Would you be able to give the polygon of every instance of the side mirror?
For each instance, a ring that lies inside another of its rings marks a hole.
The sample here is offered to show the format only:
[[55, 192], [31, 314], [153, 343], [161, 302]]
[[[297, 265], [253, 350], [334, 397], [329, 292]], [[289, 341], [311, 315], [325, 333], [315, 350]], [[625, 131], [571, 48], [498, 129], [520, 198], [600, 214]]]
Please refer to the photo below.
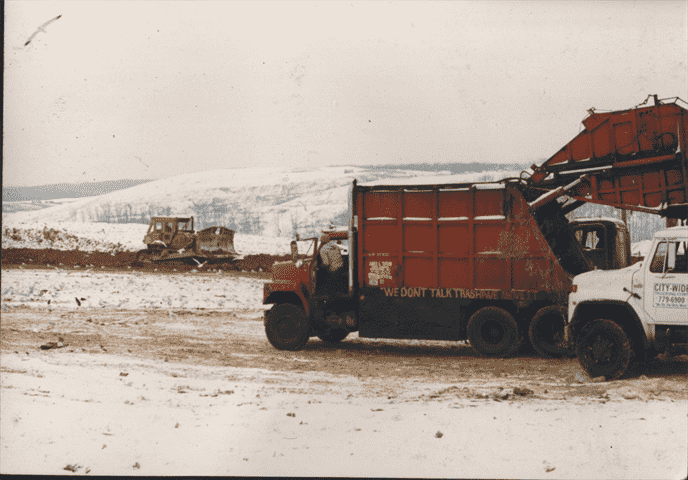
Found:
[[295, 241], [291, 241], [290, 245], [291, 251], [291, 258], [294, 263], [296, 263], [298, 259], [298, 248], [297, 241], [293, 240]]
[[676, 244], [672, 243], [671, 242], [668, 246], [667, 272], [674, 270], [676, 266]]

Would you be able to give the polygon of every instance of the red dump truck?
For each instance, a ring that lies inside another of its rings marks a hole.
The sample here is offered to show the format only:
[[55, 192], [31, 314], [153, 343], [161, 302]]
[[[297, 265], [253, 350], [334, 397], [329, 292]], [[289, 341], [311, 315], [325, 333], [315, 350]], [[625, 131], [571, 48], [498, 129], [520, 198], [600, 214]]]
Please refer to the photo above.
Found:
[[655, 106], [602, 114], [591, 113], [584, 131], [540, 167], [533, 166], [533, 174], [494, 183], [423, 185], [352, 185], [348, 229], [329, 233], [334, 240], [346, 241], [348, 249], [342, 274], [347, 280], [340, 292], [322, 291], [318, 238], [306, 239], [311, 245], [307, 255], [299, 254], [296, 240], [292, 245], [292, 260], [273, 265], [273, 281], [265, 284], [263, 303], [275, 305], [264, 315], [267, 339], [278, 349], [298, 350], [314, 335], [328, 342], [338, 342], [355, 330], [361, 337], [446, 340], [468, 340], [481, 355], [506, 356], [515, 353], [526, 337], [542, 355], [561, 355], [569, 347], [564, 341], [567, 300], [574, 276], [598, 268], [623, 268], [630, 260], [628, 233], [623, 224], [567, 220], [566, 215], [587, 202], [651, 212], [674, 218], [688, 217], [688, 179], [685, 153], [688, 112], [676, 104], [655, 100]]

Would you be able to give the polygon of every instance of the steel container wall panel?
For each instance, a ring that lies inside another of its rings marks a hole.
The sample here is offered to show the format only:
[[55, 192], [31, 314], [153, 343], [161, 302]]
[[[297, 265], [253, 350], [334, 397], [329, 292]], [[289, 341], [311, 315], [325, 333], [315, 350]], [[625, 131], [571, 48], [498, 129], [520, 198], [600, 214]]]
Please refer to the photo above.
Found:
[[592, 142], [592, 146], [593, 150], [591, 156], [596, 158], [608, 156], [613, 150], [610, 147], [609, 138], [610, 140], [611, 135], [609, 132], [609, 124], [604, 124], [591, 136]]
[[382, 192], [366, 192], [363, 202], [364, 212], [364, 216], [366, 219], [373, 218], [397, 218], [399, 211], [401, 192], [394, 192], [384, 191]]
[[622, 191], [620, 193], [621, 197], [621, 201], [626, 204], [634, 205], [638, 205], [640, 202], [640, 195], [638, 191]]
[[423, 223], [407, 222], [403, 226], [404, 234], [403, 238], [404, 252], [431, 252], [435, 250], [437, 241], [435, 235], [433, 225], [428, 222]]
[[546, 167], [569, 162], [584, 162], [609, 156], [645, 158], [663, 154], [670, 150], [674, 151], [678, 148], [685, 152], [688, 126], [688, 110], [674, 103], [667, 103], [652, 106], [612, 112], [595, 112], [583, 120], [584, 129], [542, 165]]
[[467, 222], [460, 223], [456, 222], [438, 225], [439, 245], [439, 254], [448, 255], [452, 255], [458, 257], [466, 257], [469, 253], [469, 247], [468, 226]]
[[475, 253], [489, 253], [491, 252], [502, 254], [503, 248], [507, 248], [510, 241], [509, 225], [503, 221], [492, 225], [488, 224], [477, 224], [474, 226], [475, 232]]
[[440, 218], [466, 218], [469, 216], [471, 196], [467, 188], [463, 190], [440, 190], [438, 193], [438, 214]]
[[432, 258], [407, 258], [404, 259], [404, 279], [403, 286], [410, 287], [427, 287], [431, 288], [435, 286], [433, 260]]
[[618, 121], [623, 123], [614, 124], [614, 130], [613, 137], [615, 138], [616, 150], [619, 154], [626, 155], [632, 153], [635, 149], [635, 138], [636, 134], [633, 123], [635, 122], [634, 114], [626, 113], [627, 114], [620, 115]]
[[672, 187], [681, 186], [683, 183], [683, 175], [681, 171], [676, 169], [666, 171], [666, 180], [667, 186]]
[[403, 193], [403, 207], [404, 217], [427, 218], [431, 218], [436, 215], [435, 208], [435, 192], [431, 191], [421, 191], [417, 192], [411, 191]]
[[469, 262], [467, 258], [440, 258], [438, 262], [439, 264], [439, 288], [471, 288], [471, 275]]
[[640, 151], [652, 151], [655, 143], [654, 139], [657, 135], [656, 122], [656, 118], [654, 112], [650, 111], [639, 111], [638, 118], [638, 127], [640, 135], [638, 137], [640, 147]]
[[509, 260], [493, 258], [476, 259], [475, 272], [475, 288], [480, 289], [492, 289], [507, 290], [511, 289], [511, 277], [509, 273], [510, 269]]
[[537, 290], [544, 289], [549, 282], [547, 280], [550, 274], [550, 267], [551, 263], [546, 259], [530, 258], [524, 259], [514, 259], [513, 262], [512, 284], [514, 289], [519, 290]]
[[[516, 187], [493, 185], [476, 185], [465, 188], [419, 187], [427, 189], [418, 191], [413, 186], [392, 188], [380, 186], [377, 190], [362, 189], [356, 197], [360, 243], [359, 278], [361, 287], [384, 288], [385, 298], [408, 297], [410, 289], [432, 289], [436, 288], [478, 290], [488, 290], [510, 298], [513, 290], [528, 291], [553, 298], [566, 295], [570, 281], [558, 263], [531, 213], [525, 198]], [[616, 192], [612, 183], [609, 195]]]
[[397, 231], [398, 229], [396, 223], [388, 223], [367, 223], [363, 225], [363, 243], [364, 253], [376, 252], [377, 253], [396, 253], [398, 250]]
[[679, 190], [675, 190], [667, 193], [668, 199], [670, 204], [677, 204], [686, 203], [686, 198], [684, 192], [683, 192]]
[[513, 228], [510, 245], [510, 250], [511, 254], [514, 258], [518, 258], [538, 256], [542, 256], [546, 254], [543, 250], [541, 243], [537, 239], [533, 231], [532, 226], [529, 225], [515, 224]]
[[581, 159], [586, 158], [590, 158], [591, 156], [588, 139], [587, 137], [582, 137], [582, 136], [570, 142], [570, 151], [562, 154], [561, 158], [558, 158], [556, 163], [568, 161], [568, 156]]
[[624, 189], [632, 188], [636, 188], [640, 185], [641, 179], [640, 175], [634, 174], [636, 175], [625, 175], [619, 178], [619, 185]]
[[503, 207], [505, 191], [504, 189], [497, 189], [495, 190], [480, 190], [476, 191], [475, 216], [497, 216], [504, 215]]

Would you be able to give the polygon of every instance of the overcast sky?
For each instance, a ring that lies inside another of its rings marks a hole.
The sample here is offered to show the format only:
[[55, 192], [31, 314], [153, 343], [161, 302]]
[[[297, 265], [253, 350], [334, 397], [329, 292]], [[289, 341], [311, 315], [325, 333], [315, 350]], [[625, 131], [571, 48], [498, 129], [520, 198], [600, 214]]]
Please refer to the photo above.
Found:
[[[9, 1], [5, 3], [5, 51], [3, 185], [10, 186], [136, 178], [158, 178], [202, 170], [254, 166], [297, 166], [437, 162], [537, 162], [552, 155], [577, 134], [588, 107], [607, 110], [632, 108], [651, 94], [688, 100], [688, 1], [384, 2], [117, 2]], [[58, 15], [63, 16], [30, 39], [39, 26]]]

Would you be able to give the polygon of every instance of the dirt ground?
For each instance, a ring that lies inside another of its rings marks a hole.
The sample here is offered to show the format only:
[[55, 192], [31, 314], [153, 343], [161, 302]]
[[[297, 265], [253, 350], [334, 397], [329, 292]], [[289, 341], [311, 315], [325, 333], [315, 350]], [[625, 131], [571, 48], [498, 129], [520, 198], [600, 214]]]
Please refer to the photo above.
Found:
[[363, 339], [353, 334], [338, 345], [326, 344], [314, 338], [299, 352], [277, 351], [266, 341], [260, 308], [227, 312], [200, 309], [169, 311], [99, 309], [38, 311], [25, 306], [2, 311], [0, 369], [0, 473], [119, 475], [255, 475], [519, 478], [685, 478], [688, 472], [688, 357], [654, 360], [628, 379], [593, 384], [574, 359], [544, 359], [527, 355], [504, 359], [482, 359], [465, 343]]
[[[9, 266], [43, 267], [47, 265], [60, 266], [67, 268], [96, 266], [111, 269], [125, 269], [135, 263], [136, 252], [120, 251], [111, 253], [103, 252], [87, 252], [75, 250], [67, 251], [51, 249], [9, 248], [2, 250], [2, 264]], [[269, 272], [274, 262], [289, 259], [289, 255], [281, 255], [253, 254], [243, 256], [239, 259], [231, 262], [210, 262], [209, 267], [213, 267], [236, 271], [257, 271]], [[176, 261], [169, 262], [145, 264], [137, 266], [138, 271], [189, 271], [199, 267], [192, 261], [187, 262]]]

